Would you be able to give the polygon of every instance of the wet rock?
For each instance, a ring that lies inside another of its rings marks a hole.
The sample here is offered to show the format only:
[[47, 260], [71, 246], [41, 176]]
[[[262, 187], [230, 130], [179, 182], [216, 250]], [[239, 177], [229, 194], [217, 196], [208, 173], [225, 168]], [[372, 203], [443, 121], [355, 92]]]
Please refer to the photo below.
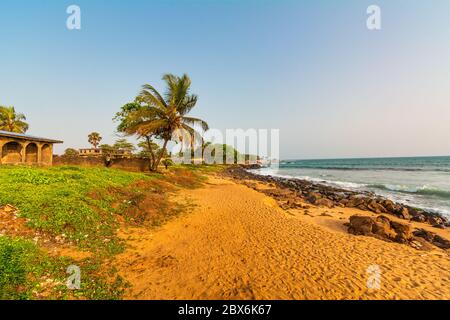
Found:
[[322, 198], [322, 195], [319, 193], [315, 192], [311, 192], [307, 194], [306, 198], [310, 203], [315, 204], [316, 204], [316, 202]]
[[396, 236], [395, 241], [401, 243], [406, 243], [410, 240], [411, 240], [413, 235], [411, 226], [401, 223], [393, 221], [390, 221], [390, 225], [395, 231], [396, 232]]
[[424, 239], [419, 237], [414, 237], [414, 239], [410, 242], [410, 246], [418, 250], [426, 251], [430, 251], [434, 249], [435, 248], [432, 244], [428, 242]]
[[403, 207], [399, 213], [399, 217], [403, 218], [401, 219], [410, 220], [411, 218], [411, 216], [409, 212], [409, 209], [405, 207]]
[[242, 168], [249, 170], [254, 170], [263, 168], [262, 167], [262, 165], [258, 164], [249, 164], [247, 165], [242, 165]]
[[445, 250], [450, 249], [450, 241], [447, 240], [438, 235], [435, 235], [433, 240], [433, 244], [438, 247]]
[[445, 225], [445, 220], [440, 217], [436, 215], [437, 216], [428, 216], [427, 219], [428, 223], [432, 225]]
[[387, 211], [385, 207], [377, 202], [378, 201], [373, 200], [371, 201], [370, 201], [368, 205], [368, 209], [369, 209], [374, 212], [379, 214], [382, 213], [387, 213]]
[[400, 243], [407, 243], [412, 237], [412, 231], [410, 226], [408, 225], [392, 221], [384, 215], [381, 215], [377, 217], [361, 216], [356, 215], [351, 217], [348, 229], [348, 232], [355, 235], [371, 236], [386, 241], [392, 241]]
[[320, 198], [322, 199], [318, 199], [314, 204], [318, 206], [322, 206], [330, 208], [333, 208], [334, 206], [334, 202], [330, 200], [325, 198]]
[[372, 218], [368, 217], [358, 216], [350, 216], [350, 221], [348, 225], [348, 232], [355, 235], [363, 235], [367, 236], [372, 234], [372, 229], [375, 222]]
[[427, 219], [425, 215], [424, 216], [423, 212], [418, 212], [412, 217], [412, 221], [423, 223], [427, 221]]
[[[383, 239], [394, 239], [396, 238], [396, 234], [392, 229], [390, 224], [390, 220], [386, 217], [384, 216], [380, 216], [376, 218], [371, 218], [373, 221], [372, 229], [371, 232], [375, 235], [382, 238]], [[370, 237], [370, 234], [366, 234], [369, 235]]]
[[347, 203], [347, 207], [358, 207], [364, 204], [364, 198], [360, 196], [352, 196]]
[[428, 242], [440, 248], [445, 250], [450, 249], [450, 241], [449, 241], [434, 233], [426, 230], [424, 229], [419, 229], [415, 231], [414, 230], [413, 234], [415, 237], [422, 238]]
[[387, 212], [392, 213], [394, 213], [396, 211], [396, 207], [394, 202], [390, 200], [387, 200], [387, 199], [382, 202], [383, 207], [385, 208]]
[[422, 238], [429, 242], [432, 242], [435, 234], [424, 229], [419, 229], [413, 232], [414, 236]]

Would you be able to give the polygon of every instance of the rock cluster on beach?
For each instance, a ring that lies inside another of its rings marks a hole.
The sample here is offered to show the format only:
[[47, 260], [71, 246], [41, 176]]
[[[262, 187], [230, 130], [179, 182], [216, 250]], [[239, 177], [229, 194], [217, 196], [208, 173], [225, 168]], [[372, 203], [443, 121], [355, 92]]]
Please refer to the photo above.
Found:
[[[350, 234], [374, 237], [384, 241], [395, 242], [407, 245], [419, 250], [431, 250], [434, 246], [446, 250], [450, 250], [450, 242], [438, 235], [422, 228], [414, 229], [408, 222], [413, 221], [428, 224], [436, 228], [444, 229], [450, 225], [449, 221], [443, 216], [394, 202], [388, 199], [382, 198], [371, 192], [359, 192], [337, 188], [327, 185], [299, 179], [290, 179], [278, 177], [260, 175], [247, 171], [247, 169], [256, 169], [256, 167], [232, 166], [225, 171], [226, 175], [240, 181], [251, 188], [258, 189], [255, 182], [261, 182], [270, 188], [260, 190], [277, 201], [281, 208], [285, 210], [294, 209], [305, 209], [305, 215], [309, 215], [309, 210], [313, 206], [330, 208], [354, 208], [375, 213], [378, 216], [362, 216], [358, 214], [350, 217], [350, 221], [346, 225]], [[394, 216], [405, 221], [405, 223], [399, 223], [386, 215]]]
[[390, 241], [409, 245], [420, 250], [427, 250], [431, 249], [430, 244], [434, 245], [445, 250], [450, 248], [450, 241], [447, 240], [431, 232], [422, 229], [414, 230], [410, 225], [394, 221], [383, 215], [374, 217], [355, 215], [350, 218], [350, 222], [347, 224], [349, 233], [356, 235], [371, 236], [386, 241]]
[[[298, 205], [296, 198], [316, 206], [322, 206], [330, 208], [339, 207], [355, 208], [366, 211], [370, 211], [379, 214], [390, 214], [405, 220], [427, 223], [437, 228], [445, 228], [450, 226], [450, 222], [444, 217], [438, 214], [418, 209], [380, 197], [370, 192], [358, 192], [347, 190], [299, 179], [292, 179], [270, 176], [259, 175], [249, 172], [245, 166], [234, 166], [227, 169], [226, 173], [235, 179], [246, 180], [254, 180], [272, 184], [282, 189], [284, 188], [293, 191], [295, 196], [289, 195], [284, 209], [296, 208]], [[271, 193], [274, 198], [287, 196], [283, 192], [278, 190]], [[254, 166], [249, 169], [255, 169]]]

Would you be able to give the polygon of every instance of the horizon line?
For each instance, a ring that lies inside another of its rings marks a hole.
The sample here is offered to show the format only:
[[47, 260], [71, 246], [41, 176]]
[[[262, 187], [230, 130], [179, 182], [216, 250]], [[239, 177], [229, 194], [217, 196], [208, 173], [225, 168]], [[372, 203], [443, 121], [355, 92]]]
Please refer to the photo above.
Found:
[[443, 158], [450, 157], [450, 155], [429, 155], [425, 156], [381, 156], [369, 157], [371, 156], [363, 157], [348, 157], [336, 158], [332, 157], [328, 158], [311, 158], [309, 159], [301, 158], [293, 159], [295, 158], [285, 159], [280, 159], [280, 161], [311, 161], [332, 160], [354, 160], [375, 159], [397, 159], [418, 158]]

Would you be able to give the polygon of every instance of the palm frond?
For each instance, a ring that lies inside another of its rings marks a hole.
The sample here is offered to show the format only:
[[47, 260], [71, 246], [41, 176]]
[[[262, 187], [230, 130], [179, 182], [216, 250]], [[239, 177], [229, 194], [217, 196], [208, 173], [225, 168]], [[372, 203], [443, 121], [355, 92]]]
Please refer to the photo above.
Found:
[[198, 96], [196, 95], [188, 95], [183, 99], [183, 103], [178, 106], [178, 112], [182, 115], [184, 115], [190, 112], [196, 105], [198, 100]]
[[201, 126], [204, 131], [208, 131], [209, 130], [209, 126], [207, 122], [201, 119], [192, 117], [184, 117], [183, 116], [182, 121], [187, 124], [192, 125], [198, 124], [201, 125]]
[[156, 90], [148, 90], [150, 89], [149, 85], [143, 85], [144, 89], [139, 93], [138, 100], [147, 104], [151, 106], [162, 108], [162, 109], [167, 108], [167, 106], [165, 102]]
[[24, 122], [26, 119], [25, 115], [21, 113], [16, 113], [15, 108], [11, 107], [0, 106], [0, 130], [3, 130], [18, 133], [25, 133], [29, 128], [28, 124]]
[[141, 136], [147, 136], [153, 134], [158, 134], [168, 127], [168, 122], [164, 119], [154, 119], [148, 121], [138, 122], [130, 124], [131, 125], [126, 128], [126, 131], [131, 133], [132, 132], [139, 134]]
[[143, 87], [143, 90], [146, 90], [152, 93], [161, 103], [163, 105], [166, 107], [167, 107], [166, 101], [164, 100], [162, 96], [153, 86], [149, 84], [145, 84]]
[[161, 108], [146, 106], [148, 107], [141, 108], [130, 113], [128, 116], [129, 121], [135, 121], [141, 119], [147, 120], [159, 117], [161, 117], [165, 114], [163, 110], [159, 109]]
[[172, 74], [165, 74], [162, 79], [166, 82], [167, 86], [167, 89], [165, 93], [166, 101], [173, 106], [174, 105], [176, 105], [175, 100], [177, 90], [178, 78], [178, 77]]

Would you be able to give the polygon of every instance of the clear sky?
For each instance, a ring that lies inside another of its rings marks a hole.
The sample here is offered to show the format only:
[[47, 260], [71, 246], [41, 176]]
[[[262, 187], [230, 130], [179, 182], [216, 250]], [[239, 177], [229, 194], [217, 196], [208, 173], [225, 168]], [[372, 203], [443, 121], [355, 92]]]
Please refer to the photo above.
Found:
[[[282, 1], [247, 0], [169, 1], [75, 0], [71, 1], [41, 0], [1, 0], [0, 7], [0, 105], [13, 105], [27, 116], [31, 134], [64, 140], [65, 144], [55, 150], [61, 152], [68, 147], [88, 147], [87, 134], [96, 130], [103, 135], [105, 143], [112, 143], [116, 138], [112, 117], [123, 104], [134, 99], [142, 84], [151, 83], [162, 90], [160, 77], [167, 72], [177, 74], [188, 73], [193, 81], [193, 91], [201, 97], [193, 115], [205, 118], [213, 128], [280, 128], [281, 158], [321, 158], [430, 155], [450, 155], [450, 0], [419, 1], [411, 0]], [[382, 31], [369, 31], [366, 27], [366, 8], [373, 3], [381, 6]], [[66, 8], [72, 4], [81, 6], [82, 30], [69, 31], [66, 27]]]

